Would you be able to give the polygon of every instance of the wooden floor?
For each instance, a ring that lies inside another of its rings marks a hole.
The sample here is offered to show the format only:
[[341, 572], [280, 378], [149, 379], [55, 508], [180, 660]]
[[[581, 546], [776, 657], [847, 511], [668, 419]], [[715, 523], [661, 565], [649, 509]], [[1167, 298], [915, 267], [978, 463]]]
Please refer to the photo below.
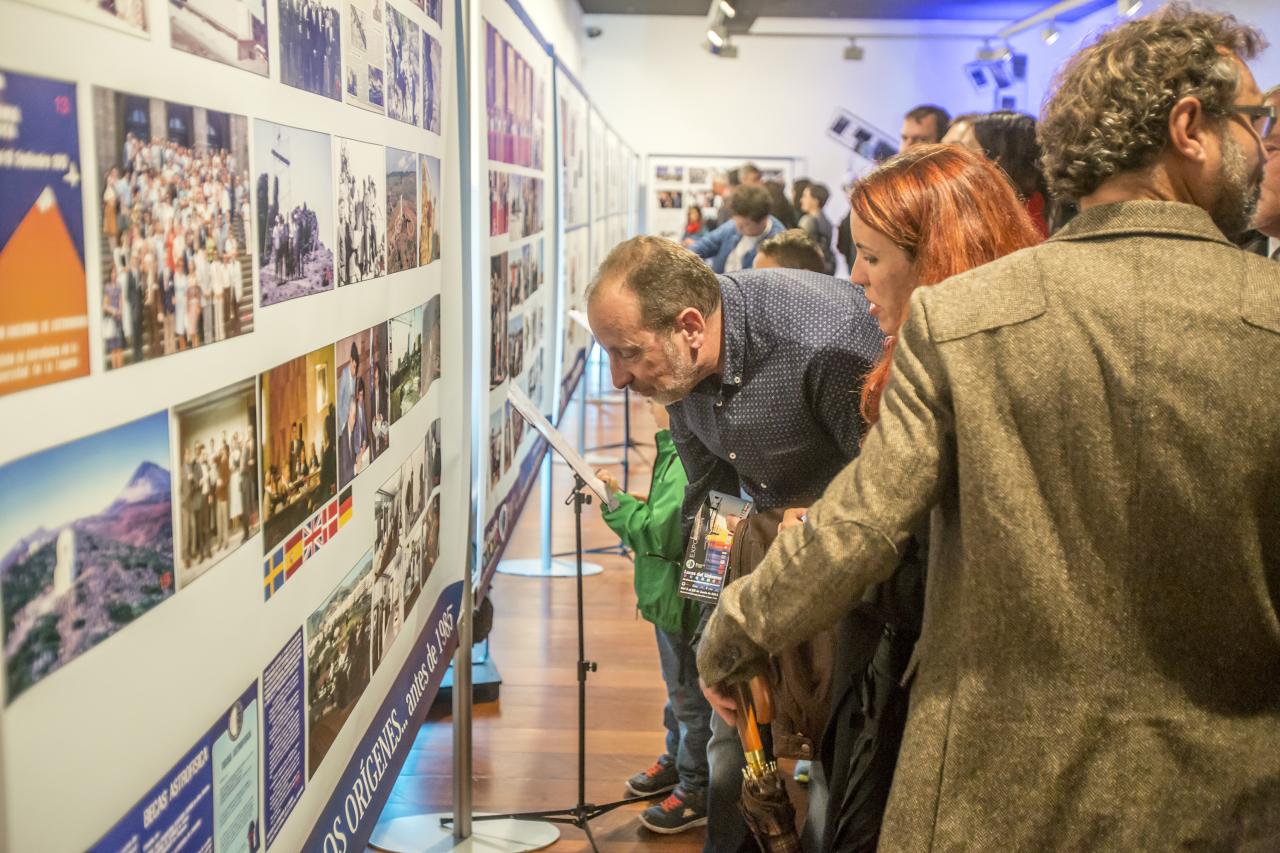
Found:
[[[475, 705], [473, 730], [474, 798], [476, 811], [503, 812], [570, 807], [576, 800], [576, 603], [574, 579], [536, 579], [497, 575], [490, 595], [497, 610], [490, 651], [503, 679], [499, 702]], [[662, 710], [665, 701], [652, 626], [636, 617], [630, 560], [620, 556], [594, 555], [588, 559], [603, 565], [603, 574], [584, 579], [587, 657], [600, 667], [588, 680], [586, 789], [588, 802], [602, 803], [625, 797], [624, 779], [649, 765], [664, 749]], [[452, 721], [448, 716], [435, 716], [420, 730], [382, 818], [451, 809]], [[655, 835], [640, 827], [635, 818], [642, 806], [627, 806], [591, 824], [602, 851], [658, 850], [667, 853], [701, 850], [704, 838], [702, 828], [674, 836]], [[642, 445], [631, 453], [631, 491], [648, 490], [654, 425], [644, 402], [632, 398], [632, 436]], [[572, 550], [574, 540], [572, 513], [562, 505], [572, 485], [567, 467], [556, 463], [553, 467], [553, 546], [556, 552]], [[587, 445], [613, 443], [622, 439], [622, 404], [587, 404]], [[538, 490], [536, 486], [505, 555], [513, 559], [539, 555]], [[593, 505], [584, 509], [584, 545], [588, 548], [617, 544]], [[552, 851], [589, 850], [582, 831], [567, 826]], [[567, 413], [565, 433], [576, 437], [577, 403]]]

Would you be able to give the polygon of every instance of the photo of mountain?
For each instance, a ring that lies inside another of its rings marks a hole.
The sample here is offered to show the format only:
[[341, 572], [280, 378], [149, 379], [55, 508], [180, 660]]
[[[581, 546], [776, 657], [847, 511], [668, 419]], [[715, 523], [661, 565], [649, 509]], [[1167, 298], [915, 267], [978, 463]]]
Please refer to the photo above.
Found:
[[11, 462], [0, 468], [0, 583], [7, 702], [11, 702], [24, 691], [135, 620], [174, 593], [173, 543], [168, 412], [163, 412]]

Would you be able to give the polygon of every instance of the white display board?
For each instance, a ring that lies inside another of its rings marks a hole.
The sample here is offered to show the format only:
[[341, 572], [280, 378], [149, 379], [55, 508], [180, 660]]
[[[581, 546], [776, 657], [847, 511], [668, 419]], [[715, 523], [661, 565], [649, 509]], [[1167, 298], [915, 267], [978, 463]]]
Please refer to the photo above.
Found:
[[721, 203], [712, 191], [712, 179], [718, 173], [726, 173], [748, 162], [754, 163], [761, 171], [765, 180], [778, 180], [789, 186], [796, 176], [797, 160], [789, 157], [755, 157], [680, 155], [649, 155], [641, 181], [647, 189], [645, 232], [679, 241], [684, 237], [690, 207], [698, 207], [705, 215], [713, 213]]
[[136, 0], [105, 5], [79, 0], [0, 0], [0, 314], [0, 415], [6, 424], [0, 467], [0, 594], [6, 670], [0, 684], [0, 850], [151, 849], [155, 838], [187, 836], [187, 849], [245, 850], [362, 849], [451, 656], [466, 557], [471, 438], [463, 344], [464, 309], [455, 5], [437, 0], [293, 0], [181, 4]]
[[483, 558], [477, 568], [476, 593], [482, 597], [534, 480], [545, 445], [507, 400], [507, 388], [515, 384], [546, 414], [552, 417], [561, 373], [555, 361], [561, 319], [555, 297], [557, 288], [556, 161], [552, 58], [540, 35], [518, 7], [501, 0], [480, 0], [473, 19], [471, 79], [475, 81], [471, 105], [484, 136], [479, 142], [488, 191], [488, 215], [480, 237], [483, 270], [488, 282], [481, 337], [487, 344], [485, 358], [488, 398], [481, 451], [484, 492]]
[[558, 415], [562, 415], [582, 375], [592, 341], [589, 331], [567, 319], [569, 310], [585, 311], [585, 293], [591, 277], [590, 256], [591, 245], [590, 176], [588, 149], [588, 100], [578, 80], [557, 62], [556, 69], [557, 116], [559, 139], [561, 227], [560, 239], [562, 288], [560, 297], [562, 333], [560, 368], [560, 399]]

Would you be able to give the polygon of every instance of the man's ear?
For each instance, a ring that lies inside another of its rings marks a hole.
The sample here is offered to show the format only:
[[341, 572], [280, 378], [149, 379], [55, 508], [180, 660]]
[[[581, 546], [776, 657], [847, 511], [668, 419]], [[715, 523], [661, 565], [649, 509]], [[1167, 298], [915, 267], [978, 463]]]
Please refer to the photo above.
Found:
[[706, 319], [697, 308], [689, 307], [679, 313], [675, 320], [675, 330], [684, 335], [692, 347], [701, 347], [706, 329]]
[[1208, 160], [1209, 155], [1206, 145], [1210, 134], [1216, 135], [1216, 124], [1206, 112], [1198, 99], [1187, 95], [1176, 102], [1172, 109], [1168, 120], [1169, 140], [1170, 149], [1182, 157], [1202, 165]]

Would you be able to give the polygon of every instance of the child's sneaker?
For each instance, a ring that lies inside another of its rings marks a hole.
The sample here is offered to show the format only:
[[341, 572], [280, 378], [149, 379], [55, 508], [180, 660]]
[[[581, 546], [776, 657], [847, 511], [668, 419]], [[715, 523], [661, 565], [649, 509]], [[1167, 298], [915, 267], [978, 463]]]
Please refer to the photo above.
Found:
[[668, 755], [664, 755], [655, 761], [649, 768], [634, 775], [627, 780], [626, 787], [633, 795], [641, 797], [654, 796], [674, 789], [679, 781], [674, 759]]
[[652, 832], [663, 834], [676, 834], [707, 823], [707, 814], [705, 794], [690, 795], [678, 787], [659, 804], [647, 808], [639, 817], [641, 824]]

